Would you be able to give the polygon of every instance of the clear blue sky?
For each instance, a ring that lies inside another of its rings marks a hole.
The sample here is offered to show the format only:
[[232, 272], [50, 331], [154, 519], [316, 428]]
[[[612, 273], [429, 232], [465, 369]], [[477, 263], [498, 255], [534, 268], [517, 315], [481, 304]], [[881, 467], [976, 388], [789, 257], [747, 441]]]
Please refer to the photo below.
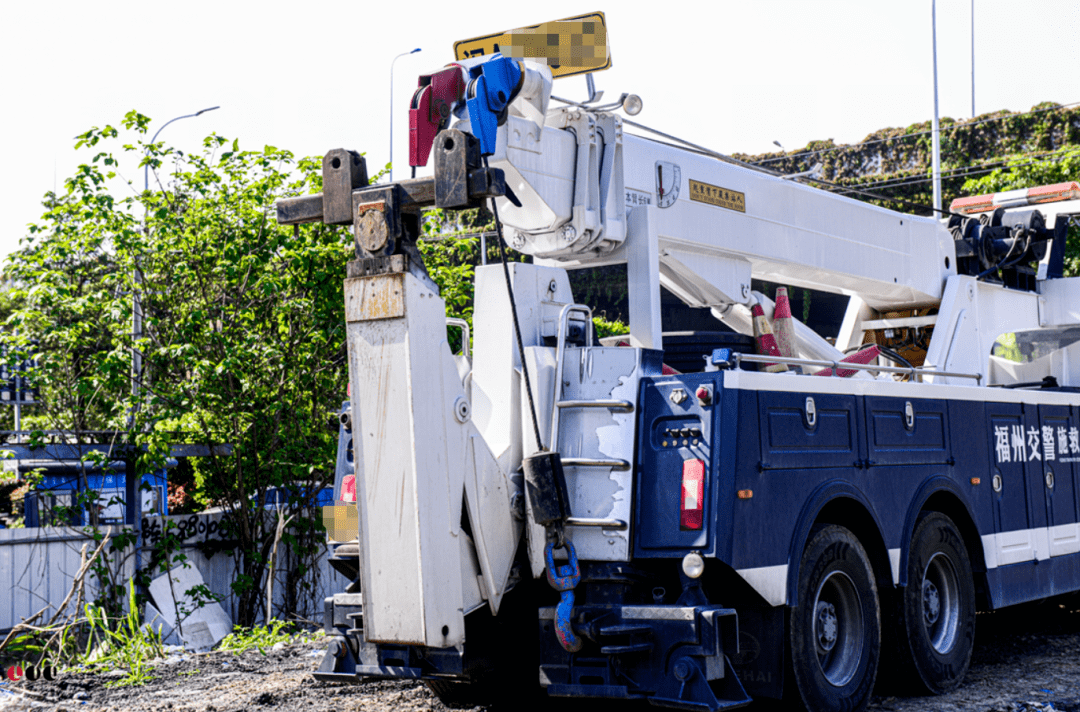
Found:
[[[417, 75], [451, 62], [453, 41], [600, 9], [607, 17], [614, 68], [596, 75], [597, 86], [615, 97], [624, 90], [643, 96], [645, 109], [636, 120], [720, 151], [757, 153], [773, 149], [775, 139], [792, 151], [817, 138], [854, 143], [876, 129], [928, 120], [932, 114], [930, 0], [776, 0], [638, 3], [466, 3], [344, 1], [274, 2], [191, 1], [171, 4], [112, 0], [92, 3], [63, 1], [51, 3], [14, 3], [6, 8], [0, 39], [6, 101], [2, 115], [6, 168], [0, 175], [0, 256], [9, 253], [40, 213], [40, 197], [91, 155], [73, 150], [73, 136], [91, 126], [117, 122], [133, 107], [155, 119], [153, 130], [172, 117], [219, 104], [220, 110], [168, 126], [161, 138], [184, 150], [197, 151], [202, 137], [214, 131], [253, 149], [268, 143], [304, 155], [320, 155], [337, 146], [367, 151], [370, 166], [388, 160], [389, 72], [392, 56], [420, 46], [423, 52], [397, 61], [395, 72], [395, 159], [402, 170], [407, 166], [407, 108]], [[1080, 102], [1080, 4], [1075, 0], [975, 0], [975, 111], [1024, 110], [1041, 101]], [[971, 0], [937, 0], [941, 115], [959, 118], [971, 116]], [[570, 78], [556, 82], [556, 94], [583, 97], [584, 79]], [[141, 172], [130, 165], [122, 171], [141, 188]]]

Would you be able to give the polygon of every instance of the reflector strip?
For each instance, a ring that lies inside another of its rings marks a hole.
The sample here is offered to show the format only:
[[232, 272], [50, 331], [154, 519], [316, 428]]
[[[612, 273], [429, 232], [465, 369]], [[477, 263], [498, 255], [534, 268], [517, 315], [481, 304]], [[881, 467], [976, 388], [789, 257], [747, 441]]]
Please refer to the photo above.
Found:
[[705, 464], [701, 459], [683, 460], [680, 506], [680, 530], [702, 530], [703, 522], [704, 488]]

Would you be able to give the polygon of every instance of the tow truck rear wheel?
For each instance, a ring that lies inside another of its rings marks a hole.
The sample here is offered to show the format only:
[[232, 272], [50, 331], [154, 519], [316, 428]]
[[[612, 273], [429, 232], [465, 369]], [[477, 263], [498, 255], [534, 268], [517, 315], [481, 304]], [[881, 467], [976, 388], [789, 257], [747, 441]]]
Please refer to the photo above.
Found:
[[944, 514], [933, 512], [924, 516], [916, 525], [908, 556], [907, 585], [900, 596], [896, 636], [898, 640], [901, 674], [905, 685], [914, 684], [933, 694], [948, 692], [959, 685], [967, 671], [973, 648], [975, 625], [975, 595], [970, 560], [962, 536], [951, 519]]
[[806, 709], [816, 711], [831, 710], [851, 712], [865, 708], [869, 702], [876, 677], [880, 652], [880, 615], [877, 589], [868, 556], [858, 540], [848, 529], [835, 525], [820, 525], [812, 531], [800, 562], [798, 585], [798, 605], [791, 610], [789, 630], [792, 701], [800, 702]]

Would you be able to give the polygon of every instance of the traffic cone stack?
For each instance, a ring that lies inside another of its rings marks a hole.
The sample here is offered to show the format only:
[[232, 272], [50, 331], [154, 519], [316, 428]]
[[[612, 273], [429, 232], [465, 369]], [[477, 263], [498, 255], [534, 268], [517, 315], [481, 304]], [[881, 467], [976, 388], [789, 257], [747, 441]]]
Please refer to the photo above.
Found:
[[[781, 353], [779, 349], [771, 327], [762, 307], [759, 303], [755, 303], [751, 308], [758, 355], [781, 357]], [[788, 370], [786, 364], [771, 363], [762, 365], [764, 370], [768, 372], [784, 372]]]

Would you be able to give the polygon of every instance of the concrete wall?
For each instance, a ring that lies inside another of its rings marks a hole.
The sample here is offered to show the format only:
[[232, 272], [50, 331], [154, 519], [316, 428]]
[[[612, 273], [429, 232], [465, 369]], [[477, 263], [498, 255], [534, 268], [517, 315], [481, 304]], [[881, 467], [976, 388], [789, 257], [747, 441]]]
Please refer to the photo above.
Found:
[[[94, 540], [77, 529], [66, 527], [0, 530], [0, 631], [6, 631], [43, 608], [48, 608], [46, 620], [64, 600], [79, 569], [81, 548], [86, 544], [88, 555], [94, 550]], [[160, 517], [149, 517], [143, 520], [145, 543], [142, 564], [149, 562], [149, 548], [170, 520], [175, 525], [183, 543], [180, 550], [187, 558], [187, 564], [198, 570], [210, 591], [223, 597], [221, 605], [235, 621], [236, 601], [231, 585], [235, 579], [235, 563], [229, 547], [207, 556], [199, 547], [213, 549], [215, 542], [222, 542], [219, 530], [223, 513]], [[301, 597], [298, 610], [283, 610], [286, 594], [286, 579], [290, 566], [294, 565], [287, 547], [283, 544], [279, 546], [274, 586], [275, 617], [282, 619], [298, 616], [321, 624], [323, 598], [345, 588], [349, 582], [330, 568], [324, 550], [307, 578], [313, 585], [313, 592]], [[126, 584], [135, 569], [135, 551], [133, 546], [112, 555], [111, 568], [116, 571], [119, 582]], [[86, 576], [85, 591], [87, 599], [94, 600], [98, 590], [96, 576]], [[120, 531], [120, 527], [113, 527], [114, 535]]]

